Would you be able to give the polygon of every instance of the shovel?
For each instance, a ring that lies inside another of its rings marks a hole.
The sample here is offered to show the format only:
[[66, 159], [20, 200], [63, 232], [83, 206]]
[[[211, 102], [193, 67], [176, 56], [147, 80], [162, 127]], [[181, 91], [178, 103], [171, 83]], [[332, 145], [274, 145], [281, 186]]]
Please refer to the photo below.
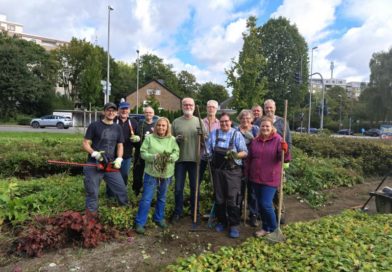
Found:
[[[269, 242], [276, 243], [283, 242], [285, 241], [285, 237], [282, 232], [280, 226], [283, 202], [283, 188], [285, 179], [284, 170], [284, 153], [282, 149], [281, 162], [281, 183], [279, 187], [279, 191], [278, 212], [278, 216], [277, 229], [273, 232], [265, 236], [266, 240], [271, 241]], [[285, 140], [286, 136], [287, 116], [287, 111], [288, 103], [286, 99], [285, 101], [284, 116], [283, 138]]]
[[207, 229], [201, 229], [197, 228], [197, 222], [198, 202], [199, 182], [200, 161], [200, 157], [201, 141], [204, 137], [203, 132], [203, 126], [198, 105], [196, 105], [196, 110], [198, 114], [200, 129], [198, 129], [198, 132], [196, 144], [196, 161], [197, 165], [196, 170], [196, 174], [195, 195], [193, 216], [193, 218], [192, 227], [190, 231], [207, 231]]

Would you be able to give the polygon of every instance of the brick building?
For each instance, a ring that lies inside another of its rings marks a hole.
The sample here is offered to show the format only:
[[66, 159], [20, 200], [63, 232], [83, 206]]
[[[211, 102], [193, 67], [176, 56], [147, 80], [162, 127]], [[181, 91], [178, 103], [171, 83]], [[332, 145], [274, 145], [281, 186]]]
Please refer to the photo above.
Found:
[[147, 83], [139, 88], [138, 95], [136, 90], [134, 91], [126, 97], [126, 101], [133, 107], [137, 105], [137, 94], [138, 98], [139, 105], [145, 105], [148, 103], [148, 99], [152, 96], [154, 96], [156, 100], [160, 103], [160, 108], [165, 110], [174, 111], [181, 110], [181, 98], [175, 94], [170, 90], [159, 80], [152, 80]]

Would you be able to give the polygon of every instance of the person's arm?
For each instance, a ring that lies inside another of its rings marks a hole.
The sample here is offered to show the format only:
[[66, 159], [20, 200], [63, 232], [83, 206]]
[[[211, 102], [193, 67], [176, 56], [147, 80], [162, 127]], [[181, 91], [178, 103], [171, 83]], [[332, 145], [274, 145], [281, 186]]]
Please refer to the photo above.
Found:
[[179, 158], [179, 147], [174, 137], [172, 135], [172, 139], [171, 143], [173, 148], [172, 149], [170, 157], [171, 161], [174, 162], [178, 160]]
[[141, 146], [140, 150], [141, 158], [147, 162], [153, 162], [155, 158], [155, 154], [150, 153], [151, 141], [151, 137], [155, 137], [152, 135], [150, 135], [146, 137]]
[[122, 158], [123, 156], [123, 143], [118, 143], [117, 146], [117, 158]]
[[87, 153], [92, 154], [94, 151], [91, 146], [91, 142], [92, 143], [90, 139], [83, 138], [85, 139], [83, 139], [83, 145], [82, 143], [83, 148]]

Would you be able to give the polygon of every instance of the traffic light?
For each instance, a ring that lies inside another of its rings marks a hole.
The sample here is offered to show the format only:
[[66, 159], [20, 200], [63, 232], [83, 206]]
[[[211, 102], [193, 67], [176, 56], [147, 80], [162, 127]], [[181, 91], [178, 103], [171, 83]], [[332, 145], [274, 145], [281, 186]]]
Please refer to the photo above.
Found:
[[298, 84], [302, 84], [302, 80], [299, 72], [296, 72], [294, 78], [296, 83]]

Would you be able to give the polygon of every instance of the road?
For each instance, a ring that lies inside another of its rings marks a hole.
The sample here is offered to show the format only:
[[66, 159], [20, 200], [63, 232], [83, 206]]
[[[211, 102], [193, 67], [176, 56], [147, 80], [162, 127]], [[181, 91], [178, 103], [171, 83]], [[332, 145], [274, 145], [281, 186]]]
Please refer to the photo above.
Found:
[[55, 127], [51, 127], [41, 128], [35, 129], [30, 126], [16, 125], [0, 125], [0, 133], [3, 132], [7, 131], [22, 132], [38, 132], [59, 133], [80, 133], [84, 134], [84, 128], [82, 127], [71, 127], [68, 129], [58, 129]]

